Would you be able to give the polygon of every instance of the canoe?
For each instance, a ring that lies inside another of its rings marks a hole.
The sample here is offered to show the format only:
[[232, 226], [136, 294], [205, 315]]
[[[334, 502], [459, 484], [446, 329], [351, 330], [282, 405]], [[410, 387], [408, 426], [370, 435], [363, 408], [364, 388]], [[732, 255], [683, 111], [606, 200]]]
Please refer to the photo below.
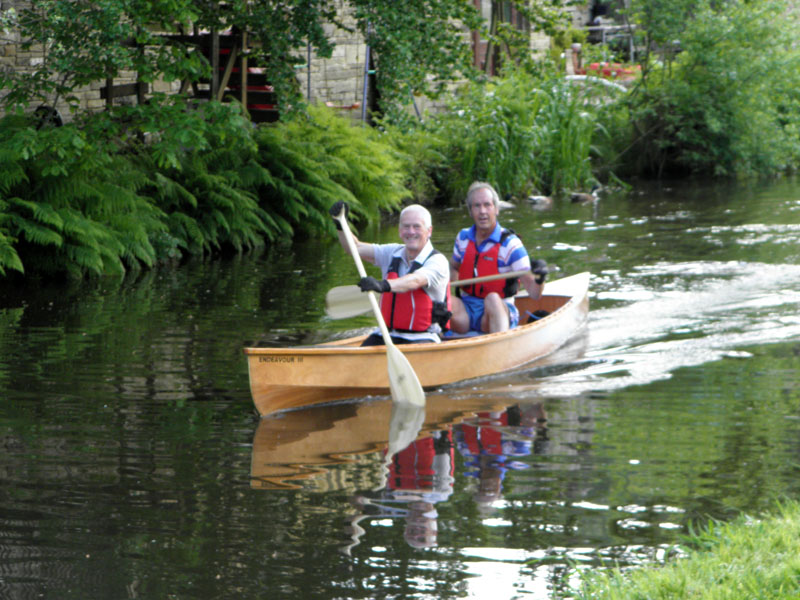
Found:
[[[514, 298], [524, 323], [527, 314], [546, 310], [547, 316], [504, 332], [457, 338], [439, 343], [410, 344], [398, 346], [408, 359], [424, 388], [433, 388], [469, 379], [493, 375], [517, 368], [552, 353], [575, 335], [587, 319], [589, 306], [588, 290], [590, 274], [586, 272], [546, 283], [543, 297], [533, 300], [523, 291]], [[342, 399], [389, 394], [389, 386], [384, 346], [360, 347], [364, 335], [312, 346], [281, 348], [252, 347], [243, 349], [247, 358], [251, 393], [256, 409], [262, 416], [283, 410]]]

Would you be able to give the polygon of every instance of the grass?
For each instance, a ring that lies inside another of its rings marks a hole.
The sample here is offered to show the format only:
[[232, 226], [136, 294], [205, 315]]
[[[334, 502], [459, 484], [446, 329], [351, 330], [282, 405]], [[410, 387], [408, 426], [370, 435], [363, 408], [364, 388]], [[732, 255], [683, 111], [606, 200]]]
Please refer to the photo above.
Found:
[[573, 596], [580, 600], [686, 600], [690, 599], [719, 600], [757, 599], [762, 600], [794, 600], [800, 597], [800, 502], [787, 502], [780, 505], [770, 514], [758, 519], [743, 516], [730, 523], [712, 522], [703, 530], [688, 537], [685, 545], [686, 555], [661, 565], [623, 572], [617, 569], [606, 572], [594, 572], [584, 577], [582, 588]]

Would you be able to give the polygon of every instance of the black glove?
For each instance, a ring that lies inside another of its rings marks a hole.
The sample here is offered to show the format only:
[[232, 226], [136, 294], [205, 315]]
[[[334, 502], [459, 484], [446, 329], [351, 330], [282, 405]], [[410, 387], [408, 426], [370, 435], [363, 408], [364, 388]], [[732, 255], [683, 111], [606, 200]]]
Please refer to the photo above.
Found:
[[391, 288], [389, 283], [386, 279], [378, 280], [373, 277], [369, 276], [363, 278], [359, 281], [358, 285], [362, 292], [367, 292], [371, 291], [376, 292], [390, 292]]
[[535, 260], [532, 264], [531, 270], [534, 275], [535, 282], [540, 285], [543, 284], [549, 271], [549, 270], [544, 260]]
[[349, 216], [349, 204], [344, 201], [337, 201], [330, 207], [329, 212], [334, 220], [335, 225], [338, 230], [341, 230], [341, 224], [337, 218], [343, 210], [346, 218]]

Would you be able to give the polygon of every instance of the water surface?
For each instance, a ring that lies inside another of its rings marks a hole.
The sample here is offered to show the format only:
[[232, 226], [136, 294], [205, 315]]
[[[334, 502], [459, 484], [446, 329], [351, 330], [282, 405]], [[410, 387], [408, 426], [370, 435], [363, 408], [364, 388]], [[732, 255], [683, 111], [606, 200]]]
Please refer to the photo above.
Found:
[[[356, 282], [355, 268], [337, 244], [312, 240], [273, 248], [263, 254], [192, 262], [117, 279], [68, 284], [31, 283], [0, 291], [0, 598], [554, 598], [584, 568], [639, 564], [667, 557], [691, 523], [768, 510], [779, 497], [797, 498], [800, 439], [800, 312], [800, 184], [788, 181], [757, 188], [717, 185], [637, 186], [630, 192], [606, 193], [595, 206], [563, 204], [543, 213], [522, 203], [501, 215], [534, 254], [552, 264], [555, 277], [589, 269], [593, 275], [590, 319], [584, 331], [554, 356], [515, 372], [430, 392], [425, 415], [405, 415], [421, 427], [419, 439], [396, 466], [385, 463], [393, 407], [387, 397], [346, 402], [257, 419], [250, 397], [242, 348], [248, 345], [297, 345], [341, 337], [373, 326], [369, 316], [334, 322], [324, 317], [324, 293], [332, 286]], [[468, 217], [463, 209], [435, 210], [434, 244], [445, 252]], [[393, 242], [397, 231], [390, 221], [359, 236]]]

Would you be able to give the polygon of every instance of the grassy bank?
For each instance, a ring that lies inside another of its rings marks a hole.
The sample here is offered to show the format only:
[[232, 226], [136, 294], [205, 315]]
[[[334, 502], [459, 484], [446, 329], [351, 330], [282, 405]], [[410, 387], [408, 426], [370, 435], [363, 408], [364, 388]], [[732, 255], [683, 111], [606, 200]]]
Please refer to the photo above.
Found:
[[711, 523], [703, 530], [688, 538], [683, 549], [686, 553], [684, 557], [671, 560], [663, 565], [622, 572], [618, 570], [591, 573], [584, 581], [582, 589], [574, 596], [581, 600], [665, 600], [688, 599], [725, 600], [754, 599], [794, 600], [800, 597], [800, 502], [783, 503], [771, 514], [758, 519], [743, 516], [731, 523]]

